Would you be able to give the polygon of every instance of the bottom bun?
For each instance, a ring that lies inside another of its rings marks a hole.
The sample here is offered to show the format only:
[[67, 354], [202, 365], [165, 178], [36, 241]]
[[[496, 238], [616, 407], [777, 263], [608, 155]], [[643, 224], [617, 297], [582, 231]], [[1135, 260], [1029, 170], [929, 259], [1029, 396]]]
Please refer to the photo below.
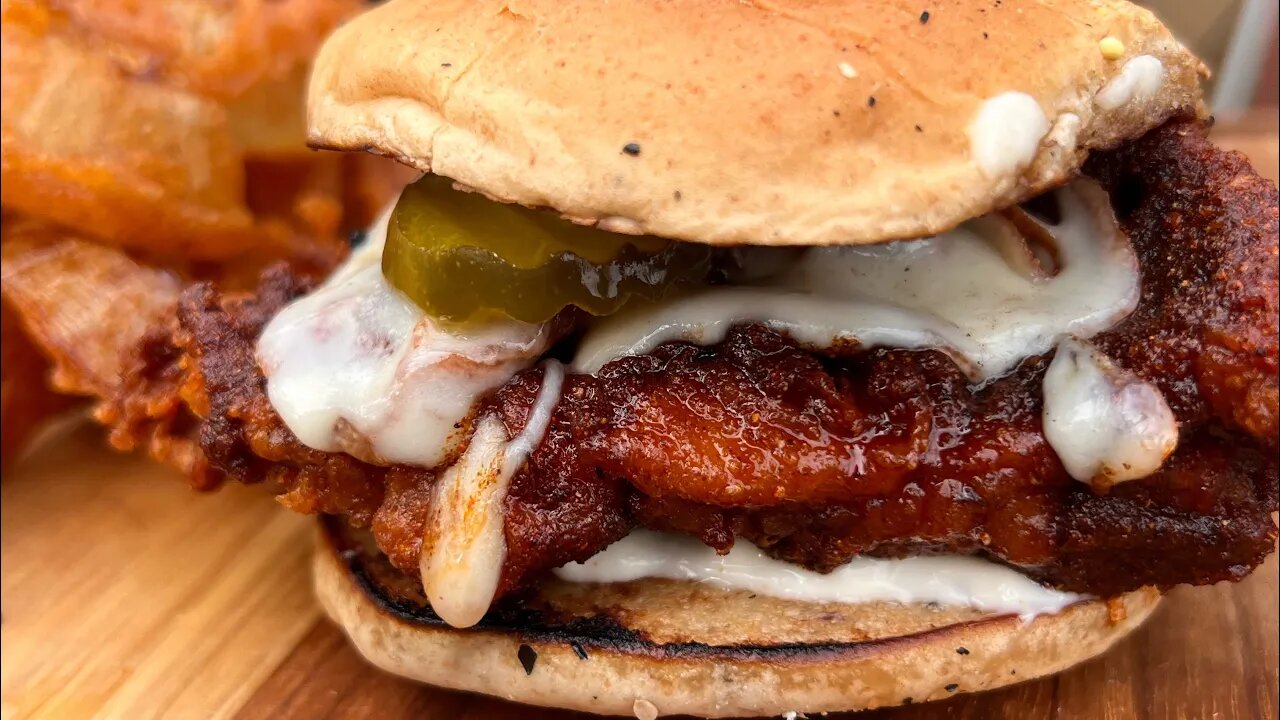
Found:
[[868, 603], [852, 605], [788, 601], [685, 582], [655, 580], [605, 585], [575, 584], [552, 580], [533, 594], [500, 604], [476, 627], [463, 630], [447, 627], [429, 608], [414, 581], [391, 567], [365, 535], [349, 532], [339, 521], [323, 520], [315, 562], [315, 583], [322, 605], [367, 660], [386, 671], [437, 686], [486, 694], [521, 703], [643, 718], [672, 714], [725, 717], [867, 709], [934, 700], [1003, 686], [1057, 672], [1102, 653], [1148, 618], [1160, 600], [1159, 592], [1146, 588], [1112, 600], [1083, 602], [1030, 621], [963, 609], [921, 604]]

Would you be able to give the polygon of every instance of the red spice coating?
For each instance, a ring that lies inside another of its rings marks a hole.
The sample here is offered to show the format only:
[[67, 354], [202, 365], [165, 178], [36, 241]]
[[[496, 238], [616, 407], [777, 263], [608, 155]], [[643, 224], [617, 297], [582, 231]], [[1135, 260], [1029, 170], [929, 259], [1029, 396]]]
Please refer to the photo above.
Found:
[[[761, 326], [737, 328], [717, 347], [666, 344], [650, 355], [616, 361], [595, 377], [569, 376], [545, 440], [514, 479], [507, 500], [507, 558], [501, 592], [532, 582], [550, 567], [591, 556], [638, 525], [688, 532], [723, 550], [741, 535], [783, 558], [826, 570], [858, 553], [981, 552], [1062, 588], [1107, 595], [1149, 584], [1205, 583], [1247, 575], [1274, 547], [1277, 486], [1277, 199], [1275, 186], [1255, 175], [1239, 156], [1213, 149], [1197, 122], [1172, 122], [1138, 141], [1092, 159], [1087, 170], [1107, 186], [1143, 270], [1143, 299], [1130, 319], [1094, 340], [1119, 364], [1160, 386], [1181, 423], [1179, 448], [1158, 473], [1100, 495], [1067, 475], [1040, 431], [1041, 381], [1048, 357], [1031, 358], [1011, 374], [979, 390], [970, 387], [949, 359], [940, 353], [879, 350], [838, 357], [818, 357]], [[147, 437], [155, 448], [198, 432], [206, 486], [228, 476], [247, 482], [271, 481], [292, 509], [345, 515], [356, 525], [371, 524], [379, 546], [399, 568], [415, 573], [433, 472], [414, 468], [380, 468], [302, 446], [271, 409], [252, 350], [261, 325], [304, 286], [277, 272], [255, 297], [221, 297], [206, 285], [186, 292], [175, 332], [154, 337], [137, 362], [132, 381], [110, 413], [122, 444]], [[498, 412], [512, 436], [521, 429], [541, 382], [541, 370], [530, 370], [491, 396], [479, 412]]]

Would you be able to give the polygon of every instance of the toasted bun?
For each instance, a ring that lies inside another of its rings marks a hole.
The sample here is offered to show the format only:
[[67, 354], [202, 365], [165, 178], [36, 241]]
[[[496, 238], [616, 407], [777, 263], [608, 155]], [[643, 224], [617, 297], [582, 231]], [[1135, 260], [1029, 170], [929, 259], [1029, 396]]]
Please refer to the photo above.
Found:
[[494, 611], [477, 627], [463, 631], [443, 625], [410, 584], [362, 539], [349, 536], [335, 521], [324, 522], [315, 560], [315, 580], [321, 604], [370, 662], [393, 673], [438, 686], [487, 694], [522, 703], [601, 713], [650, 717], [673, 714], [719, 717], [866, 709], [945, 698], [957, 693], [991, 689], [1060, 671], [1105, 651], [1149, 616], [1160, 599], [1155, 590], [1138, 590], [1114, 601], [1125, 616], [1112, 623], [1105, 602], [1078, 603], [1060, 613], [1025, 622], [1014, 616], [986, 616], [970, 610], [884, 603], [857, 605], [811, 604], [723, 591], [689, 582], [651, 581], [613, 585], [578, 585], [553, 581], [517, 606]]
[[[1138, 136], [1177, 112], [1199, 109], [1201, 64], [1148, 12], [1122, 0], [1048, 0], [1032, 3], [973, 0], [944, 3], [781, 0], [764, 9], [749, 2], [694, 0], [599, 2], [464, 0], [392, 0], [347, 24], [330, 38], [316, 62], [309, 97], [309, 140], [314, 147], [372, 151], [450, 178], [497, 200], [554, 208], [573, 220], [612, 229], [717, 244], [852, 244], [930, 235], [1061, 182], [1075, 174], [1088, 151]], [[1108, 109], [1097, 95], [1135, 56], [1152, 55], [1164, 64], [1160, 87]], [[1011, 91], [1028, 94], [1017, 111], [995, 111], [993, 120], [977, 121], [986, 100]], [[1121, 57], [1108, 61], [1101, 48], [1104, 36], [1123, 42]], [[995, 152], [1022, 135], [1024, 151]], [[1016, 119], [1043, 112], [1043, 137], [1034, 120]]]

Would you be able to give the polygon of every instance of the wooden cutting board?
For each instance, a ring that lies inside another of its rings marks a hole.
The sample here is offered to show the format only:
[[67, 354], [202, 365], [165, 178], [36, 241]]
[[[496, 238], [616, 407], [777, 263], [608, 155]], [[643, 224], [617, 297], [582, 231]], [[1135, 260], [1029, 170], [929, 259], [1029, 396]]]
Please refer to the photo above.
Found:
[[[530, 708], [414, 685], [367, 667], [321, 614], [310, 594], [308, 520], [283, 511], [256, 489], [234, 486], [209, 495], [194, 495], [174, 473], [138, 458], [109, 453], [95, 427], [85, 422], [71, 422], [50, 431], [0, 484], [0, 720], [35, 718], [355, 718], [444, 720], [587, 717]], [[1240, 584], [1174, 590], [1151, 622], [1105, 657], [1049, 679], [936, 704], [858, 715], [859, 720], [950, 718], [1031, 720], [1112, 718], [1277, 719], [1278, 603], [1277, 562], [1275, 557]], [[1264, 174], [1277, 175], [1277, 116], [1274, 111], [1219, 126], [1218, 142], [1245, 150]]]

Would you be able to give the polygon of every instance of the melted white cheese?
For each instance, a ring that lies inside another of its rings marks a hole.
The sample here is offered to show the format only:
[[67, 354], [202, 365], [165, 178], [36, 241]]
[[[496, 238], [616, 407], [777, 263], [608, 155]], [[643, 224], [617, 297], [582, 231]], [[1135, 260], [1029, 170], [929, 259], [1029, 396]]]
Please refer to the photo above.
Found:
[[327, 452], [342, 451], [373, 463], [409, 463], [430, 468], [444, 462], [465, 438], [460, 425], [477, 399], [536, 361], [550, 343], [545, 327], [512, 321], [494, 323], [463, 335], [446, 332], [424, 315], [419, 308], [385, 281], [380, 267], [390, 210], [371, 229], [365, 242], [330, 279], [312, 293], [288, 305], [268, 324], [258, 342], [258, 359], [266, 377], [268, 398], [289, 428], [307, 446]]
[[1084, 597], [1047, 588], [1008, 567], [972, 557], [948, 556], [919, 556], [896, 559], [859, 557], [825, 575], [770, 557], [749, 542], [737, 541], [729, 553], [723, 556], [694, 538], [637, 530], [583, 563], [570, 563], [553, 571], [563, 580], [586, 583], [611, 583], [653, 578], [701, 582], [720, 587], [798, 601], [833, 603], [859, 603], [881, 601], [904, 603], [932, 603], [973, 608], [987, 612], [1030, 616], [1057, 612]]
[[1011, 91], [993, 97], [985, 101], [968, 127], [971, 155], [984, 174], [993, 177], [1013, 175], [1029, 166], [1034, 159], [1041, 141], [1049, 131], [1050, 123], [1039, 103], [1027, 93]]
[[1178, 429], [1173, 413], [1157, 388], [1117, 366], [1086, 342], [1070, 337], [1060, 343], [1044, 379], [1043, 427], [1046, 438], [1071, 476], [1101, 489], [1117, 483], [1144, 477], [1156, 471], [1177, 445]]
[[577, 372], [594, 372], [616, 357], [647, 353], [666, 341], [681, 340], [710, 344], [720, 341], [733, 325], [755, 321], [786, 333], [804, 345], [821, 349], [845, 340], [866, 347], [939, 348], [951, 354], [975, 382], [990, 379], [1010, 370], [1026, 357], [1047, 352], [1065, 335], [1089, 336], [1106, 329], [1133, 310], [1140, 294], [1135, 255], [1111, 219], [1105, 195], [1095, 185], [1081, 181], [1057, 193], [1063, 221], [1050, 229], [1056, 240], [1057, 275], [1050, 277], [1037, 270], [1019, 236], [1003, 217], [988, 216], [931, 239], [875, 245], [809, 249], [784, 271], [750, 286], [713, 287], [666, 302], [627, 310], [603, 320], [586, 334], [572, 365]]
[[1139, 55], [1128, 60], [1118, 73], [1107, 82], [1095, 97], [1096, 103], [1105, 110], [1114, 110], [1131, 101], [1148, 99], [1156, 94], [1164, 83], [1165, 69], [1161, 60], [1151, 55]]
[[492, 603], [506, 558], [503, 505], [512, 478], [544, 436], [561, 390], [564, 369], [558, 362], [550, 361], [545, 365], [543, 384], [521, 432], [508, 442], [502, 423], [496, 417], [487, 415], [480, 420], [467, 449], [459, 460], [442, 474], [434, 487], [429, 516], [424, 528], [423, 547], [419, 560], [422, 584], [433, 609], [444, 621], [455, 627], [470, 627], [481, 619]]
[[[1008, 219], [989, 215], [936, 238], [866, 247], [813, 248], [796, 255], [767, 248], [748, 252], [745, 285], [712, 287], [656, 305], [636, 307], [600, 321], [587, 333], [572, 369], [592, 373], [616, 357], [645, 353], [672, 339], [715, 344], [737, 323], [762, 322], [817, 350], [845, 342], [867, 347], [938, 348], [952, 355], [975, 383], [994, 378], [1070, 336], [1089, 337], [1127, 316], [1139, 299], [1136, 259], [1111, 217], [1106, 196], [1092, 183], [1079, 182], [1057, 194], [1063, 222], [1045, 229], [1053, 247], [1030, 247]], [[502, 321], [462, 336], [443, 331], [382, 278], [380, 263], [386, 215], [360, 250], [317, 291], [285, 308], [265, 329], [257, 348], [271, 403], [301, 442], [323, 451], [342, 451], [373, 462], [439, 466], [464, 443], [464, 422], [476, 400], [537, 360], [551, 342], [544, 326]], [[860, 558], [826, 576], [769, 559], [745, 542], [724, 558], [693, 540], [674, 540], [640, 532], [581, 565], [559, 569], [561, 577], [598, 582], [651, 577], [694, 579], [796, 599], [848, 602], [875, 600], [934, 602], [1028, 615], [1057, 610], [1078, 598], [1043, 588], [1009, 569], [970, 558], [921, 557], [898, 560]], [[511, 478], [542, 439], [561, 390], [562, 368], [551, 362], [524, 431], [510, 441], [496, 417], [480, 418], [465, 453], [438, 477], [425, 530], [420, 565], [424, 588], [437, 614], [460, 628], [477, 623], [491, 604], [506, 556], [502, 509]], [[1176, 426], [1157, 390], [1125, 376], [1105, 360], [1066, 341], [1044, 384], [1046, 435], [1073, 475], [1081, 480], [1115, 482], [1153, 472], [1176, 442]], [[1010, 99], [1019, 149], [991, 153], [1022, 156], [1045, 135], [1022, 100]]]

